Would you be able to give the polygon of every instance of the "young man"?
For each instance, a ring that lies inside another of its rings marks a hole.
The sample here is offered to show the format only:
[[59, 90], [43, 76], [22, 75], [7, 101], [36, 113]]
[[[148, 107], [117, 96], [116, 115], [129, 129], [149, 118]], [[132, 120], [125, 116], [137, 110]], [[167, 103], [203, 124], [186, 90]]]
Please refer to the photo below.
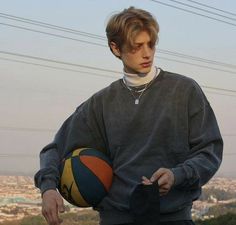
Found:
[[[108, 23], [106, 30], [109, 46], [113, 54], [121, 60], [124, 66], [124, 78], [114, 82], [109, 86], [94, 95], [81, 105], [77, 109], [64, 123], [52, 143], [45, 147], [40, 154], [41, 168], [35, 177], [36, 186], [42, 190], [42, 210], [43, 214], [50, 225], [56, 225], [60, 223], [58, 213], [64, 210], [62, 198], [56, 190], [59, 179], [59, 171], [58, 166], [60, 162], [67, 153], [79, 147], [90, 147], [106, 151], [113, 163], [114, 179], [110, 192], [96, 208], [99, 212], [101, 225], [128, 224], [134, 224], [135, 219], [131, 213], [130, 204], [132, 194], [136, 186], [141, 183], [145, 186], [159, 187], [160, 224], [157, 220], [156, 224], [180, 225], [187, 224], [194, 224], [191, 220], [191, 212], [192, 202], [199, 197], [202, 187], [215, 173], [221, 164], [223, 143], [214, 114], [208, 101], [197, 83], [191, 79], [183, 76], [161, 70], [153, 65], [156, 43], [158, 39], [159, 26], [151, 14], [143, 10], [132, 7], [112, 16]], [[145, 224], [152, 224], [147, 220]]]

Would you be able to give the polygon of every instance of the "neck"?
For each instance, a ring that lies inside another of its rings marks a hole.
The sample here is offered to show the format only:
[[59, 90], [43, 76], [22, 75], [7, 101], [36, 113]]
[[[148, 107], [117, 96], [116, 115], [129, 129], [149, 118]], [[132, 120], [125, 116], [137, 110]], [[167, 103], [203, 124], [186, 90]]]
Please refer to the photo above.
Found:
[[153, 66], [150, 72], [146, 74], [138, 74], [126, 73], [124, 70], [124, 75], [123, 79], [124, 79], [126, 84], [131, 87], [138, 86], [140, 86], [148, 83], [152, 80], [158, 75], [159, 71], [159, 69], [157, 67]]

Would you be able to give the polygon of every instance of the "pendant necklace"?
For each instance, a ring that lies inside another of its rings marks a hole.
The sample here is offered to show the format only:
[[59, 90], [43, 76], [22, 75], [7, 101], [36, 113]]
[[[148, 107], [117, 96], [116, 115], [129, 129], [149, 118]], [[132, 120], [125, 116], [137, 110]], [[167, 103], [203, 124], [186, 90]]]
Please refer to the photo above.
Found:
[[[140, 101], [140, 99], [143, 94], [153, 82], [155, 79], [157, 74], [157, 70], [156, 68], [156, 73], [154, 77], [150, 82], [145, 85], [143, 89], [139, 90], [135, 90], [133, 89], [129, 86], [128, 85], [125, 80], [123, 76], [123, 83], [124, 83], [126, 88], [129, 90], [133, 97], [135, 101], [134, 100], [135, 105], [138, 105]], [[135, 93], [139, 95], [137, 95], [133, 94]]]

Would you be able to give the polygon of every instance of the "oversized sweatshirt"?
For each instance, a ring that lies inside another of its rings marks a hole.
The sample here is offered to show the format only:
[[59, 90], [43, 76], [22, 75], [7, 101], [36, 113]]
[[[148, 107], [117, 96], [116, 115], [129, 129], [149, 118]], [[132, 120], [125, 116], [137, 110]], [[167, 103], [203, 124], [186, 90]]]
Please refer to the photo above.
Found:
[[80, 147], [91, 147], [104, 152], [111, 158], [112, 162], [114, 177], [112, 185], [108, 194], [95, 209], [99, 211], [102, 225], [133, 222], [129, 210], [129, 200], [134, 187], [141, 182], [142, 175], [150, 178], [155, 171], [162, 167], [171, 169], [174, 174], [175, 182], [169, 193], [160, 198], [161, 221], [166, 221], [191, 219], [191, 210], [192, 202], [198, 198], [201, 193], [201, 188], [215, 173], [221, 164], [223, 147], [223, 143], [214, 113], [207, 99], [198, 84], [190, 78], [161, 70], [159, 74], [148, 88], [141, 96], [139, 104], [134, 104], [134, 98], [121, 79], [114, 82], [109, 86], [95, 94], [77, 108], [75, 112], [66, 120], [56, 135], [54, 141], [43, 149], [40, 154], [40, 170], [35, 176], [35, 184], [43, 191], [50, 189], [57, 189], [59, 181], [59, 164], [68, 153]]

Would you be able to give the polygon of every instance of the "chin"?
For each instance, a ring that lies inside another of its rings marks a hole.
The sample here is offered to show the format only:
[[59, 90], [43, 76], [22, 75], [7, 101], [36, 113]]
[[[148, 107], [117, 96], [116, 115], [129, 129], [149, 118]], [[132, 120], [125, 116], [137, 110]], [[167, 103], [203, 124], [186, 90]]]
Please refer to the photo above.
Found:
[[138, 71], [139, 73], [146, 74], [150, 72], [151, 71], [151, 67], [147, 67], [149, 68], [143, 68]]
[[151, 71], [152, 66], [144, 68], [143, 67], [139, 67], [133, 68], [129, 67], [128, 69], [126, 66], [125, 70], [126, 72], [136, 74], [141, 74], [145, 75]]

